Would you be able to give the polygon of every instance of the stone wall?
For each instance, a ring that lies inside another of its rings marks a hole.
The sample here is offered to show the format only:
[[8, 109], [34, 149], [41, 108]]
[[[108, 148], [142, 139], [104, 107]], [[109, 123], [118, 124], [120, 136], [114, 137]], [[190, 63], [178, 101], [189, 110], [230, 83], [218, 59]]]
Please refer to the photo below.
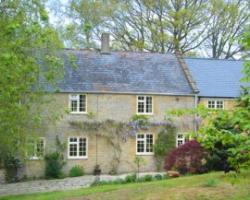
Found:
[[208, 100], [223, 100], [224, 102], [224, 109], [229, 110], [233, 109], [236, 105], [237, 101], [236, 103], [236, 99], [232, 98], [200, 98], [200, 104], [202, 104], [206, 106], [207, 106], [208, 102]]
[[[64, 172], [67, 174], [71, 168], [76, 165], [80, 165], [84, 167], [86, 174], [92, 174], [96, 164], [99, 164], [104, 174], [108, 174], [112, 168], [114, 149], [107, 139], [93, 133], [85, 132], [77, 127], [73, 127], [70, 122], [75, 121], [79, 122], [92, 120], [101, 121], [108, 119], [125, 122], [130, 120], [132, 116], [136, 114], [137, 95], [131, 95], [91, 94], [87, 94], [87, 113], [94, 113], [94, 119], [89, 119], [88, 114], [65, 114], [63, 118], [55, 125], [50, 125], [47, 132], [44, 135], [46, 139], [46, 153], [55, 150], [55, 139], [57, 135], [62, 142], [67, 143], [69, 137], [76, 136], [86, 136], [88, 139], [88, 159], [68, 159], [67, 148], [64, 153], [67, 163], [64, 167]], [[153, 95], [153, 115], [149, 115], [150, 121], [153, 122], [163, 122], [165, 118], [165, 114], [166, 110], [176, 108], [194, 108], [194, 98], [190, 96], [173, 96]], [[126, 141], [120, 141], [121, 152], [120, 159], [120, 163], [118, 169], [117, 168], [118, 173], [123, 173], [135, 171], [135, 166], [134, 161], [136, 154], [136, 141], [135, 137], [128, 137]], [[31, 161], [26, 164], [26, 174], [29, 176], [44, 176], [44, 160], [38, 161]], [[156, 170], [155, 159], [153, 155], [146, 155], [142, 156], [147, 163], [141, 168], [144, 172]], [[185, 132], [193, 129], [192, 119], [177, 120], [176, 123], [179, 132]], [[69, 94], [57, 94], [56, 97], [58, 104], [63, 108], [68, 108], [69, 102], [68, 103]], [[159, 132], [159, 128], [155, 127], [144, 131], [154, 134], [154, 141], [157, 137], [157, 133]]]

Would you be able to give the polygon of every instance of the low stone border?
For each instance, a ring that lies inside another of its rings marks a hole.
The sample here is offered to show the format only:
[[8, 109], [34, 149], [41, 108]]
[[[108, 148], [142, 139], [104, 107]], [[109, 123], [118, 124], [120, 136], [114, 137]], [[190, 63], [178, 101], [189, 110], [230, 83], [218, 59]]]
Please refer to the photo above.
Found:
[[[41, 192], [45, 192], [60, 191], [74, 189], [84, 188], [88, 187], [98, 179], [100, 181], [112, 181], [120, 179], [125, 179], [125, 177], [132, 174], [133, 173], [128, 173], [130, 174], [114, 175], [101, 175], [99, 176], [87, 175], [79, 177], [61, 179], [51, 180], [39, 180], [23, 182], [7, 184], [4, 184], [0, 185], [0, 196], [14, 195], [23, 194], [28, 194]], [[163, 175], [167, 173], [163, 172], [159, 173], [155, 172], [150, 172], [146, 173], [140, 173], [139, 176], [140, 177], [147, 175], [153, 175], [159, 174]]]

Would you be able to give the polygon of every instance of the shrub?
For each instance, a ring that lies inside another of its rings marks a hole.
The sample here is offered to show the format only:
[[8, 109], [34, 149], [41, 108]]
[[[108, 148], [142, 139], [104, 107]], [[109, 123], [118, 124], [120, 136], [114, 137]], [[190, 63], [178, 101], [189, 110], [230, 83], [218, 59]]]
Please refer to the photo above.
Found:
[[161, 174], [157, 174], [153, 177], [157, 180], [162, 180], [164, 178]]
[[19, 159], [12, 156], [6, 156], [6, 158], [4, 160], [5, 176], [6, 182], [15, 182], [19, 181], [18, 172], [18, 171], [22, 166], [22, 164], [20, 160]]
[[45, 173], [46, 178], [62, 178], [63, 174], [62, 173], [62, 168], [64, 164], [63, 158], [61, 154], [57, 152], [53, 152], [55, 153], [47, 154], [45, 157], [46, 164]]
[[125, 182], [128, 183], [136, 182], [137, 179], [136, 174], [132, 174], [134, 175], [129, 175], [125, 178]]
[[83, 176], [84, 174], [84, 170], [82, 166], [76, 165], [77, 166], [73, 166], [70, 171], [69, 174], [70, 177], [74, 177]]
[[164, 161], [164, 156], [165, 158], [166, 154], [170, 152], [170, 150], [174, 149], [175, 147], [176, 133], [176, 129], [174, 126], [168, 125], [170, 126], [165, 126], [159, 133], [154, 145], [154, 154], [156, 159], [156, 163], [157, 169], [158, 171], [162, 170]]
[[151, 175], [145, 175], [145, 176], [141, 178], [143, 182], [149, 182], [153, 180], [153, 176]]
[[200, 173], [204, 171], [204, 169], [202, 161], [204, 160], [205, 156], [206, 155], [204, 150], [199, 143], [195, 140], [192, 140], [180, 146], [171, 151], [166, 157], [165, 162], [165, 169], [168, 170], [176, 169], [177, 170], [182, 174], [191, 173]]

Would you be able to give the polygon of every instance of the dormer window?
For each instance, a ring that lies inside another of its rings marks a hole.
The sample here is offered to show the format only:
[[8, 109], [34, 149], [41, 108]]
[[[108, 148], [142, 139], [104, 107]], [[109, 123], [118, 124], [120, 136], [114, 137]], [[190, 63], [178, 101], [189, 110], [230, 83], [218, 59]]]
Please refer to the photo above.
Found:
[[153, 101], [152, 96], [137, 96], [137, 114], [153, 114]]
[[86, 113], [87, 111], [87, 106], [86, 95], [84, 94], [70, 94], [69, 98], [70, 106], [69, 104], [70, 108], [70, 112], [73, 113]]

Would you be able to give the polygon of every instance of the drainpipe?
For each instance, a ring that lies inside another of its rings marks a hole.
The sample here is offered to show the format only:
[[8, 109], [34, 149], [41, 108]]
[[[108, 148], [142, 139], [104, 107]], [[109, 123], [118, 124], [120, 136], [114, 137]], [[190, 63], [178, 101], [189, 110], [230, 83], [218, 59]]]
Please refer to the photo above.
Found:
[[[198, 129], [198, 125], [196, 120], [198, 116], [199, 115], [195, 114], [194, 119], [194, 132], [196, 137], [198, 136], [198, 132], [197, 134]], [[194, 100], [194, 104], [195, 110], [198, 106], [198, 95], [199, 94], [195, 93]]]

